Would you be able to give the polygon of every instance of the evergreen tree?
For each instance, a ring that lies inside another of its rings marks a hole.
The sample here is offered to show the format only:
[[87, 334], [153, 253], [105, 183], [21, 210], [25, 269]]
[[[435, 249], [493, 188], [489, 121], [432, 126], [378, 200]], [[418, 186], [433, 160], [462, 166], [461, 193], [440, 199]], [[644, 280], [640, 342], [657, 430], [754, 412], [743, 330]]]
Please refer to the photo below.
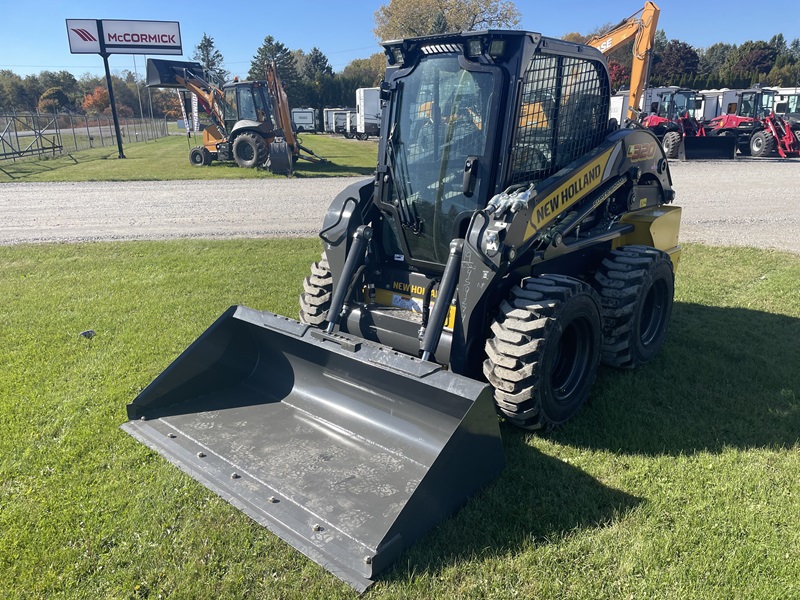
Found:
[[303, 76], [312, 82], [319, 77], [324, 76], [333, 76], [333, 70], [326, 56], [315, 46], [309, 54], [305, 55], [305, 59], [303, 67]]
[[277, 73], [283, 83], [289, 102], [290, 106], [299, 106], [302, 102], [302, 87], [294, 55], [287, 47], [270, 36], [266, 36], [263, 43], [258, 49], [251, 62], [251, 66], [247, 76], [250, 80], [265, 79], [265, 65], [274, 62]]
[[223, 81], [227, 80], [230, 75], [223, 65], [223, 57], [221, 53], [215, 46], [213, 38], [209, 36], [204, 32], [201, 41], [195, 48], [192, 58], [202, 64], [205, 69], [215, 74], [216, 77]]

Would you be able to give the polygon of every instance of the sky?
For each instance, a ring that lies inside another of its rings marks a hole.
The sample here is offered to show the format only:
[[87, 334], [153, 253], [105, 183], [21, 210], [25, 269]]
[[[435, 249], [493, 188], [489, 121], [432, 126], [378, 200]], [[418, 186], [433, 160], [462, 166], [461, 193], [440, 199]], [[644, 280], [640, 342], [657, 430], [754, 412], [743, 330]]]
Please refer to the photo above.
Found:
[[[8, 69], [23, 76], [46, 70], [68, 70], [78, 77], [84, 73], [103, 74], [102, 59], [96, 55], [71, 55], [67, 40], [66, 19], [118, 19], [179, 21], [184, 54], [188, 60], [205, 32], [213, 38], [230, 74], [244, 76], [257, 49], [268, 34], [292, 50], [301, 49], [306, 52], [316, 46], [324, 53], [335, 71], [341, 71], [352, 59], [365, 58], [381, 49], [372, 31], [374, 12], [389, 0], [368, 0], [337, 2], [322, 0], [288, 2], [264, 0], [251, 3], [254, 9], [248, 12], [241, 9], [249, 3], [223, 0], [182, 2], [139, 0], [124, 3], [117, 0], [38, 0], [33, 4], [0, 0], [0, 30], [2, 34], [0, 69]], [[660, 0], [659, 28], [664, 29], [668, 39], [677, 38], [699, 49], [717, 42], [739, 43], [749, 40], [766, 40], [782, 32], [788, 41], [800, 36], [800, 17], [796, 11], [780, 11], [780, 18], [771, 18], [751, 2], [732, 0], [714, 7], [687, 0]], [[550, 1], [515, 0], [522, 17], [521, 28], [556, 38], [570, 32], [586, 33], [603, 24], [619, 22], [643, 7], [644, 0], [617, 0], [613, 3], [587, 0]], [[112, 72], [136, 69], [143, 77], [144, 67], [143, 56], [112, 55], [109, 60]]]

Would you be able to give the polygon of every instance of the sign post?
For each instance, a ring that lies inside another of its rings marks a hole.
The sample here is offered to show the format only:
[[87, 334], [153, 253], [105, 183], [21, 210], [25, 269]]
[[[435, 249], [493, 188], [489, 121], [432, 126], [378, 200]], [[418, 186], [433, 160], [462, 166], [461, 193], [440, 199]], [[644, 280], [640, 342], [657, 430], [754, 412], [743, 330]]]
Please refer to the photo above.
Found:
[[108, 60], [109, 54], [167, 54], [182, 55], [182, 49], [179, 22], [148, 21], [97, 20], [92, 19], [66, 19], [71, 54], [99, 54], [103, 59], [110, 103], [120, 159], [124, 158], [120, 129]]

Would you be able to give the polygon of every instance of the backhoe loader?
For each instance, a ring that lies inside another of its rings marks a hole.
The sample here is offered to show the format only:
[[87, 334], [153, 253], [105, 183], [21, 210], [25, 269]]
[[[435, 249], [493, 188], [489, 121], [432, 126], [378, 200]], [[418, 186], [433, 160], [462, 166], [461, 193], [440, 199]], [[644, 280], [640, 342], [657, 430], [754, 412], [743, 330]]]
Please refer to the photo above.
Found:
[[242, 168], [267, 167], [272, 173], [291, 175], [297, 160], [301, 158], [313, 162], [327, 162], [312, 151], [302, 146], [293, 131], [288, 100], [274, 65], [265, 64], [266, 79], [254, 81], [212, 82], [200, 63], [157, 59], [147, 59], [147, 87], [184, 89], [195, 94], [200, 105], [212, 121], [212, 125], [203, 130], [203, 144], [190, 149], [189, 160], [195, 166], [206, 166], [215, 160], [234, 161]]
[[384, 105], [376, 175], [343, 190], [331, 203], [321, 228], [322, 254], [304, 281], [299, 320], [234, 305], [130, 403], [124, 429], [356, 589], [365, 590], [403, 551], [495, 479], [505, 466], [500, 422], [542, 432], [562, 425], [578, 413], [589, 395], [599, 363], [631, 369], [652, 361], [665, 341], [673, 303], [674, 275], [681, 252], [678, 237], [681, 209], [672, 205], [674, 194], [667, 158], [652, 131], [609, 124], [610, 83], [605, 59], [598, 50], [529, 32], [492, 30], [421, 37], [383, 43], [388, 65], [380, 93]]

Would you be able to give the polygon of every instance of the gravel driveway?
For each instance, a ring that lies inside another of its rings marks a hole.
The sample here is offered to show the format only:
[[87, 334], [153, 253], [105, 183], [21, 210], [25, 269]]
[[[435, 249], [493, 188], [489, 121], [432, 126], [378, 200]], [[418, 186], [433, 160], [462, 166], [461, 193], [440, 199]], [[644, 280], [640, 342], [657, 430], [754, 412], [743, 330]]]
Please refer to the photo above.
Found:
[[[317, 178], [311, 179], [229, 180], [207, 181], [65, 183], [0, 183], [0, 244], [182, 238], [316, 236], [330, 201], [346, 186], [363, 178]], [[717, 245], [743, 245], [800, 252], [800, 160], [742, 158], [735, 161], [670, 162], [678, 204], [683, 207], [681, 239]]]

